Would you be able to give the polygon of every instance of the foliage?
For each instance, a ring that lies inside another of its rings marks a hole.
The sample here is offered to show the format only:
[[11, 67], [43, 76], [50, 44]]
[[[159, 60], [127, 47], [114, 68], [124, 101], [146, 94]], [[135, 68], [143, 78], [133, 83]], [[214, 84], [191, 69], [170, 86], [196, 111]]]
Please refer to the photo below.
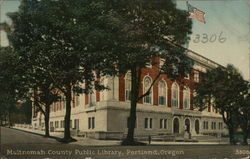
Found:
[[18, 99], [17, 97], [16, 88], [17, 88], [19, 84], [15, 75], [18, 71], [17, 65], [18, 61], [18, 59], [16, 55], [11, 47], [1, 47], [0, 50], [0, 95], [1, 93], [0, 100], [0, 115], [1, 117], [5, 117], [11, 113], [15, 111], [16, 107], [16, 103]]
[[245, 107], [244, 98], [248, 91], [247, 82], [243, 78], [239, 72], [234, 66], [229, 64], [226, 68], [222, 67], [223, 66], [210, 70], [208, 70], [207, 73], [203, 74], [201, 78], [201, 82], [197, 86], [196, 92], [197, 94], [194, 101], [196, 106], [202, 110], [204, 110], [209, 105], [217, 109], [222, 116], [225, 123], [228, 127], [231, 140], [230, 139], [231, 144], [236, 144], [232, 137], [239, 124], [241, 121], [238, 117], [242, 110], [241, 108]]
[[[32, 1], [24, 0], [21, 5], [18, 12], [9, 14], [14, 24], [14, 30], [8, 36], [12, 45], [13, 45], [21, 60], [25, 69], [25, 77], [22, 78], [28, 84], [27, 88], [34, 88], [35, 90], [37, 105], [45, 105], [45, 110], [39, 109], [46, 114], [49, 110], [49, 105], [53, 102], [58, 100], [60, 96], [66, 96], [65, 132], [64, 138], [66, 142], [71, 139], [70, 134], [70, 118], [72, 95], [72, 91], [81, 90], [84, 92], [93, 87], [94, 76], [94, 60], [98, 63], [95, 58], [86, 47], [87, 35], [92, 30], [84, 20], [85, 12], [83, 8], [84, 2], [81, 0], [71, 1], [67, 0], [55, 1], [50, 0], [36, 1]], [[86, 83], [85, 88], [79, 88], [79, 83], [84, 82]]]
[[[99, 54], [98, 58], [105, 59], [98, 65], [103, 65], [105, 69], [100, 69], [101, 75], [107, 74], [124, 75], [129, 71], [131, 72], [132, 83], [131, 94], [130, 126], [128, 131], [127, 142], [129, 144], [134, 142], [133, 136], [136, 116], [136, 106], [138, 101], [150, 93], [152, 86], [163, 73], [167, 74], [169, 78], [174, 80], [179, 79], [191, 70], [193, 62], [184, 54], [185, 50], [181, 45], [184, 45], [189, 39], [188, 34], [191, 34], [191, 22], [187, 18], [187, 12], [176, 9], [176, 7], [172, 2], [163, 0], [152, 0], [148, 1], [144, 0], [131, 0], [123, 1], [110, 0], [106, 1], [91, 1], [88, 5], [86, 12], [92, 18], [86, 19], [93, 29], [90, 35], [94, 34], [88, 40], [93, 42], [98, 36], [98, 39], [95, 45], [88, 45], [87, 49], [96, 54]], [[164, 66], [153, 81], [149, 90], [147, 90], [145, 94], [139, 94], [142, 80], [141, 74], [142, 70], [149, 65], [157, 66], [151, 61], [154, 56], [162, 57], [165, 61]], [[171, 41], [169, 38], [171, 35]]]

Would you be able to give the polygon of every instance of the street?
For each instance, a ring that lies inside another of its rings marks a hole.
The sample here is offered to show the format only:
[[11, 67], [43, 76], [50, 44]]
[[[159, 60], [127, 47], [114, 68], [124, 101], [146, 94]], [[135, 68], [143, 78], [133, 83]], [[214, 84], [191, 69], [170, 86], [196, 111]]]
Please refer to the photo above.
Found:
[[38, 159], [55, 159], [59, 158], [66, 159], [71, 158], [75, 159], [79, 158], [84, 159], [149, 159], [215, 159], [239, 159], [250, 155], [249, 147], [247, 146], [214, 145], [187, 145], [183, 146], [177, 145], [159, 146], [155, 145], [149, 146], [138, 146], [134, 147], [130, 146], [83, 146], [75, 144], [63, 144], [52, 138], [44, 138], [43, 136], [25, 132], [18, 130], [7, 128], [1, 127], [1, 152], [0, 159], [12, 159], [16, 158], [21, 159], [27, 159], [31, 158]]

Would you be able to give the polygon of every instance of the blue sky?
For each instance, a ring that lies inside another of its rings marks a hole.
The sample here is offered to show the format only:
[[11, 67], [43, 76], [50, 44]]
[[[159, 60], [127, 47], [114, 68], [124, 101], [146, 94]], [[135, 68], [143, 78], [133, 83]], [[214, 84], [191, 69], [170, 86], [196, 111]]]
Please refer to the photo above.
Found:
[[[250, 43], [249, 39], [250, 21], [250, 0], [189, 0], [189, 3], [193, 6], [205, 12], [206, 14], [205, 16], [206, 24], [201, 23], [193, 20], [193, 32], [191, 36], [191, 40], [189, 44], [189, 49], [190, 49], [214, 61], [225, 66], [226, 64], [231, 63], [235, 65], [242, 73], [244, 75], [245, 79], [249, 79], [249, 63]], [[18, 0], [5, 0], [1, 5], [0, 18], [1, 16], [1, 22], [5, 21], [9, 22], [9, 21], [5, 14], [7, 12], [17, 11], [19, 4], [20, 4]], [[196, 43], [193, 41], [197, 35], [206, 36], [202, 34], [207, 34], [209, 38], [217, 36], [217, 39], [213, 42], [201, 43], [203, 42]], [[176, 0], [177, 8], [187, 10], [186, 1], [184, 0]], [[5, 33], [1, 32], [1, 44], [5, 46], [8, 44]], [[218, 41], [218, 37], [222, 32], [222, 37], [226, 38], [225, 42], [221, 43]]]

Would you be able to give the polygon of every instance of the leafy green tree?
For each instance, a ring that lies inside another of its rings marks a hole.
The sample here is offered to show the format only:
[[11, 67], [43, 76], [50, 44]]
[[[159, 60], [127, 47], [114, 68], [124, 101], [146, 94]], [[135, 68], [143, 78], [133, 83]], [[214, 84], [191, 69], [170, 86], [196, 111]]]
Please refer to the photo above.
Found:
[[[27, 69], [27, 77], [23, 78], [35, 85], [31, 88], [37, 89], [36, 95], [39, 106], [42, 102], [45, 106], [45, 120], [49, 114], [49, 105], [58, 98], [56, 92], [63, 94], [66, 98], [65, 128], [63, 141], [68, 142], [73, 140], [70, 134], [70, 122], [71, 110], [72, 92], [83, 92], [93, 87], [94, 76], [93, 67], [94, 64], [98, 63], [94, 55], [90, 54], [86, 47], [87, 35], [92, 30], [84, 20], [85, 13], [84, 6], [85, 2], [81, 0], [72, 1], [66, 0], [56, 1], [52, 0], [34, 1], [24, 0], [21, 4], [18, 12], [9, 14], [14, 24], [14, 30], [9, 35], [10, 42], [18, 53]], [[85, 82], [86, 84], [84, 89], [78, 87], [80, 82]], [[43, 112], [43, 108], [39, 110]]]
[[17, 65], [18, 59], [16, 55], [11, 47], [1, 47], [0, 50], [0, 95], [1, 93], [0, 100], [0, 110], [1, 108], [0, 114], [5, 120], [7, 116], [8, 120], [9, 125], [13, 124], [12, 123], [11, 118], [11, 113], [15, 111], [16, 109], [16, 103], [18, 99], [17, 97], [16, 88], [18, 85], [15, 74], [18, 70], [17, 69]]
[[250, 103], [250, 86], [248, 81], [245, 81], [246, 84], [245, 85], [246, 88], [244, 92], [242, 92], [242, 94], [241, 99], [238, 99], [239, 104], [238, 107], [239, 107], [237, 115], [238, 115], [239, 124], [241, 129], [243, 133], [243, 143], [244, 145], [248, 145], [248, 139], [250, 136]]
[[215, 108], [222, 116], [224, 122], [228, 128], [230, 140], [230, 144], [236, 144], [234, 136], [239, 124], [240, 120], [238, 120], [239, 110], [242, 106], [241, 102], [244, 98], [244, 94], [247, 90], [247, 86], [245, 81], [238, 71], [234, 66], [229, 64], [226, 68], [221, 66], [211, 70], [208, 70], [207, 73], [203, 74], [201, 78], [201, 82], [197, 86], [196, 92], [197, 94], [194, 101], [196, 106], [200, 108], [200, 110], [204, 110], [209, 104]]
[[[135, 144], [134, 139], [134, 132], [136, 117], [137, 102], [141, 100], [144, 97], [150, 94], [152, 86], [157, 81], [161, 74], [167, 74], [171, 79], [175, 80], [188, 73], [191, 69], [193, 62], [184, 54], [185, 50], [182, 45], [186, 44], [189, 39], [188, 34], [191, 34], [191, 22], [187, 18], [188, 13], [184, 11], [176, 9], [176, 7], [172, 2], [163, 0], [154, 0], [150, 1], [142, 0], [130, 0], [122, 1], [110, 0], [106, 1], [92, 1], [88, 3], [85, 11], [86, 13], [86, 22], [93, 28], [87, 39], [88, 41], [86, 47], [89, 51], [100, 55], [95, 57], [101, 58], [103, 62], [98, 65], [103, 65], [105, 69], [100, 69], [99, 72], [103, 75], [107, 74], [116, 75], [125, 75], [129, 70], [131, 73], [131, 105], [129, 121], [130, 122], [127, 136], [123, 144], [128, 145]], [[157, 65], [151, 61], [154, 56], [158, 56], [162, 58], [166, 61], [156, 77], [152, 82], [150, 87], [143, 95], [138, 92], [141, 88], [142, 76], [142, 70], [150, 65], [155, 66]]]

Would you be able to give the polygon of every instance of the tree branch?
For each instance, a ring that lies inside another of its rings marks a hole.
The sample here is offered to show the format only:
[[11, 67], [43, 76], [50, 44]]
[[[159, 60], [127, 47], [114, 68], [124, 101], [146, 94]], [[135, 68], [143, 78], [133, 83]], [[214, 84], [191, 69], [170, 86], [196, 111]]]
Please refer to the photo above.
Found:
[[152, 88], [155, 83], [158, 79], [162, 73], [163, 72], [159, 72], [158, 74], [153, 81], [150, 86], [146, 93], [145, 93], [139, 97], [137, 101], [141, 100], [141, 99], [150, 94]]

